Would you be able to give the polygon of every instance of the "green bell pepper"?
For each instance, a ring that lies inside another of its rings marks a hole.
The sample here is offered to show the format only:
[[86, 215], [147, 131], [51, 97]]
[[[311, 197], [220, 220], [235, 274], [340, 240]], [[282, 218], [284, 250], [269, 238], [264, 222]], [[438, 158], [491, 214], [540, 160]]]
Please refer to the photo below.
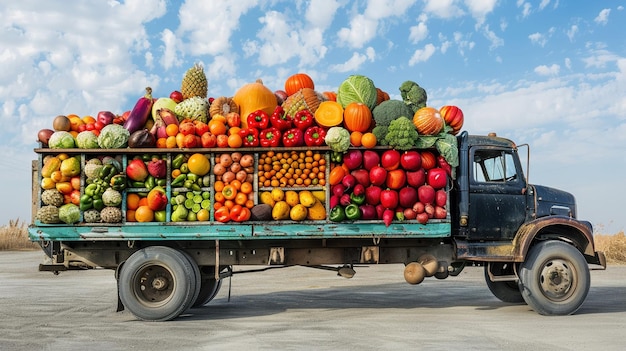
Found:
[[356, 195], [353, 193], [351, 194], [350, 195], [350, 199], [351, 203], [358, 205], [360, 205], [364, 204], [365, 200], [365, 194], [360, 195]]
[[111, 178], [110, 182], [110, 186], [115, 190], [116, 190], [120, 191], [125, 189], [127, 184], [127, 179], [126, 175], [122, 174], [116, 174]]
[[92, 208], [93, 206], [93, 201], [92, 197], [86, 194], [85, 194], [80, 197], [79, 208], [81, 211], [85, 211]]
[[93, 208], [95, 208], [97, 210], [102, 210], [105, 206], [101, 198], [94, 198], [93, 201]]
[[329, 219], [334, 222], [340, 222], [346, 219], [346, 216], [345, 211], [343, 206], [339, 205], [337, 205], [331, 209], [329, 216]]
[[346, 218], [349, 220], [357, 220], [361, 218], [361, 211], [357, 204], [353, 203], [345, 207], [345, 210], [344, 210]]

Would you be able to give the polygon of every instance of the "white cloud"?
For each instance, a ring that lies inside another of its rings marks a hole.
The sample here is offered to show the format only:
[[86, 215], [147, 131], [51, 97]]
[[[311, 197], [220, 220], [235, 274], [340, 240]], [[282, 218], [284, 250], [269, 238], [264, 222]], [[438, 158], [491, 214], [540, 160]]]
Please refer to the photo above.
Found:
[[430, 43], [425, 45], [423, 49], [417, 49], [413, 54], [408, 63], [410, 65], [408, 66], [413, 66], [420, 62], [424, 62], [428, 60], [435, 52], [436, 51], [436, 47], [432, 44], [431, 45]]
[[544, 47], [547, 41], [547, 40], [543, 34], [537, 32], [528, 36], [528, 37], [531, 41], [533, 44], [537, 44], [543, 47]]
[[311, 25], [323, 31], [327, 29], [330, 25], [335, 15], [337, 10], [340, 6], [339, 2], [335, 0], [311, 0], [306, 10], [305, 18]]
[[582, 60], [585, 64], [585, 68], [602, 68], [606, 67], [606, 64], [609, 63], [619, 61], [619, 56], [615, 55], [615, 54], [604, 49], [598, 49], [594, 50], [591, 50], [589, 56], [583, 58]]
[[409, 39], [412, 44], [415, 44], [427, 38], [428, 34], [428, 28], [425, 22], [420, 22], [416, 25], [410, 27], [410, 30]]
[[571, 43], [572, 42], [573, 42], [575, 36], [578, 32], [579, 28], [578, 25], [572, 25], [568, 31], [567, 30], [567, 35]]
[[331, 65], [330, 68], [331, 71], [341, 73], [355, 71], [359, 70], [362, 64], [369, 60], [369, 61], [373, 61], [375, 55], [374, 48], [368, 47], [365, 54], [361, 54], [357, 52], [354, 52], [350, 59], [346, 60], [344, 64], [339, 64]]
[[472, 16], [477, 22], [476, 26], [478, 27], [482, 26], [485, 21], [486, 16], [493, 11], [497, 4], [497, 0], [465, 0], [465, 4], [468, 8]]
[[435, 16], [439, 18], [455, 18], [464, 15], [463, 10], [457, 5], [455, 0], [425, 0], [425, 4], [424, 11]]
[[541, 0], [540, 4], [539, 5], [539, 10], [543, 10], [548, 4], [549, 6], [550, 0]]
[[608, 18], [611, 10], [609, 9], [602, 9], [596, 18], [594, 18], [594, 20], [595, 22], [602, 25], [606, 25], [608, 22]]
[[572, 68], [572, 63], [570, 58], [565, 58], [564, 61], [565, 67], [569, 70], [573, 69]]
[[535, 67], [534, 72], [538, 74], [538, 75], [547, 76], [553, 76], [558, 75], [560, 70], [560, 66], [556, 64], [553, 64], [549, 66], [545, 65], [542, 65]]
[[160, 62], [161, 66], [167, 70], [182, 63], [177, 54], [177, 39], [175, 34], [171, 30], [166, 28], [162, 31], [161, 36], [161, 40], [163, 43], [163, 53], [161, 57]]
[[483, 32], [484, 36], [488, 39], [491, 44], [490, 45], [490, 50], [492, 50], [496, 48], [504, 45], [504, 40], [496, 35], [495, 32], [494, 32], [490, 30], [488, 25], [484, 27]]
[[529, 16], [532, 11], [532, 5], [529, 3], [524, 1], [520, 1], [518, 0], [517, 2], [517, 6], [520, 7], [522, 7], [522, 18], [525, 18]]
[[353, 17], [350, 21], [350, 26], [341, 28], [338, 33], [338, 36], [342, 44], [354, 48], [361, 48], [375, 36], [378, 24], [379, 23], [375, 20], [360, 14]]

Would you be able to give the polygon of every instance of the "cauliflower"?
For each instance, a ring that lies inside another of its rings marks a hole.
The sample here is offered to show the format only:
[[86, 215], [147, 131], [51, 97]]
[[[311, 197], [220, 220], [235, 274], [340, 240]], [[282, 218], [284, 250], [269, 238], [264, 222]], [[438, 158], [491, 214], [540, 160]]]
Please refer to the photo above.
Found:
[[377, 126], [389, 126], [390, 122], [402, 116], [410, 118], [415, 114], [403, 101], [397, 100], [387, 100], [382, 102], [373, 109], [372, 114]]
[[405, 81], [399, 88], [402, 98], [404, 102], [414, 113], [421, 108], [426, 106], [427, 98], [427, 94], [425, 90], [416, 83], [412, 81]]
[[339, 152], [343, 152], [347, 151], [350, 145], [350, 132], [344, 128], [335, 126], [329, 129], [326, 135], [325, 140], [326, 144], [334, 151]]
[[85, 149], [91, 149], [98, 148], [98, 138], [93, 132], [89, 131], [82, 131], [77, 135], [76, 140], [76, 144], [78, 148]]
[[400, 150], [407, 150], [413, 148], [415, 145], [415, 141], [418, 137], [417, 131], [411, 120], [405, 117], [401, 117], [391, 122], [388, 128], [388, 132], [385, 138], [386, 142], [395, 149]]

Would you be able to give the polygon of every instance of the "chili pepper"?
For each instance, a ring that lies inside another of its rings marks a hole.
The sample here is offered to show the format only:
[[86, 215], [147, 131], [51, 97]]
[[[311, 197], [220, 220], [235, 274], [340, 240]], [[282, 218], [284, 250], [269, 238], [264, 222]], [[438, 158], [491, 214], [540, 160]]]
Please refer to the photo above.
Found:
[[171, 186], [179, 186], [183, 184], [187, 177], [187, 176], [188, 175], [183, 173], [178, 176], [172, 181]]
[[233, 200], [236, 196], [237, 192], [235, 188], [231, 185], [226, 185], [222, 190], [222, 195], [224, 195], [225, 199], [229, 200]]
[[350, 199], [351, 203], [358, 205], [362, 205], [365, 201], [365, 194], [357, 195], [356, 196], [353, 192], [351, 195], [350, 193]]
[[247, 127], [249, 128], [242, 129], [239, 131], [239, 135], [241, 136], [243, 143], [242, 142], [243, 147], [254, 147], [259, 146], [258, 130], [253, 127]]
[[344, 210], [346, 218], [349, 220], [357, 220], [361, 218], [361, 211], [357, 204], [351, 204], [347, 206], [346, 206]]
[[304, 141], [307, 146], [324, 146], [325, 142], [326, 131], [322, 128], [317, 126], [308, 127], [304, 133]]
[[270, 117], [270, 122], [272, 127], [276, 128], [280, 131], [284, 131], [292, 127], [292, 118], [286, 113], [281, 105], [277, 105], [274, 111]]
[[334, 151], [332, 151], [331, 154], [331, 162], [336, 163], [342, 163], [343, 156], [342, 153]]
[[303, 131], [307, 129], [309, 127], [313, 126], [314, 122], [314, 117], [312, 113], [307, 109], [304, 109], [297, 112], [293, 119], [293, 123], [296, 128]]
[[80, 197], [79, 208], [81, 211], [85, 211], [93, 207], [93, 198], [90, 196], [85, 194]]
[[228, 222], [230, 220], [230, 216], [228, 207], [224, 206], [221, 207], [215, 211], [214, 216], [215, 220], [219, 222], [224, 223]]
[[340, 205], [336, 205], [338, 206], [333, 207], [330, 212], [329, 215], [329, 219], [334, 222], [339, 222], [343, 221], [346, 217], [344, 207]]
[[275, 127], [270, 127], [272, 128], [267, 128], [261, 131], [259, 137], [260, 147], [278, 147], [280, 144], [281, 136], [281, 132]]
[[106, 164], [100, 171], [98, 177], [100, 179], [107, 181], [107, 184], [110, 180], [110, 178], [118, 172], [116, 168], [112, 165], [110, 164]]
[[156, 181], [154, 177], [151, 175], [149, 175], [144, 182], [144, 187], [149, 190], [153, 189], [156, 185]]
[[236, 204], [238, 205], [235, 205], [230, 209], [229, 214], [230, 219], [236, 222], [242, 222], [247, 220], [250, 219], [251, 213], [249, 209], [240, 205]]
[[299, 129], [295, 128], [293, 128], [284, 132], [284, 133], [282, 137], [283, 146], [288, 147], [295, 147], [303, 145], [304, 142], [303, 137], [303, 131]]
[[178, 154], [172, 161], [172, 168], [175, 169], [179, 169], [182, 164], [184, 161], [184, 154]]
[[254, 128], [258, 130], [266, 129], [269, 125], [269, 117], [267, 113], [262, 110], [257, 110], [247, 115], [247, 128]]
[[117, 174], [112, 177], [110, 181], [110, 186], [115, 190], [116, 190], [120, 191], [125, 189], [127, 184], [127, 179], [126, 175], [122, 174]]

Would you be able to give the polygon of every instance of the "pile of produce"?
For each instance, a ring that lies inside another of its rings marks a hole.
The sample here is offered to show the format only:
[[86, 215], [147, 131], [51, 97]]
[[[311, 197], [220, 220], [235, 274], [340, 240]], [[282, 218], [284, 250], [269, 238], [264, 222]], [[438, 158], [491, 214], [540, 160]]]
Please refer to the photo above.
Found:
[[[457, 135], [461, 129], [464, 119], [462, 111], [456, 106], [444, 106], [438, 109], [428, 106], [426, 90], [408, 79], [398, 87], [399, 98], [393, 99], [364, 75], [351, 75], [340, 84], [336, 92], [315, 90], [314, 79], [302, 72], [288, 77], [283, 89], [271, 90], [261, 80], [243, 85], [231, 96], [209, 97], [207, 79], [202, 67], [194, 64], [184, 75], [180, 90], [155, 99], [149, 87], [132, 109], [120, 114], [100, 110], [95, 116], [59, 115], [53, 119], [51, 128], [39, 131], [38, 140], [43, 148], [58, 149], [59, 155], [46, 157], [42, 166], [41, 202], [37, 217], [42, 223], [73, 223], [82, 222], [169, 222], [196, 221], [239, 222], [253, 220], [332, 220], [381, 220], [388, 225], [393, 221], [412, 220], [422, 223], [447, 217], [445, 189], [458, 164]], [[143, 155], [128, 154], [122, 163], [120, 157], [94, 157], [84, 161], [84, 181], [81, 185], [80, 157], [67, 156], [71, 149], [106, 149], [108, 154], [119, 154], [111, 149], [142, 149]], [[75, 175], [67, 175], [59, 171], [62, 161], [73, 158]], [[78, 216], [68, 216], [61, 207], [72, 203], [78, 210]]]

